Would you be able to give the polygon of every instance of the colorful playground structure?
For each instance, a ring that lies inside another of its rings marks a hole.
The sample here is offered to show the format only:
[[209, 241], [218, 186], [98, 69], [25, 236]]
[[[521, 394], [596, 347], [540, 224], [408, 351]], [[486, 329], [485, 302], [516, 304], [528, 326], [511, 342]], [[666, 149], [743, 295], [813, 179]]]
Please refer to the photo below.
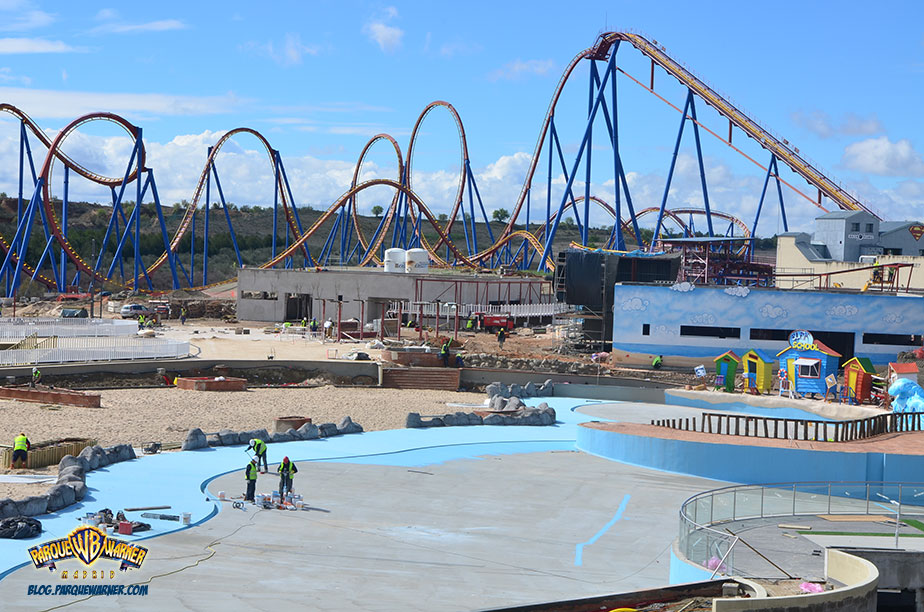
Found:
[[[5, 295], [14, 295], [25, 275], [57, 291], [103, 284], [144, 291], [205, 287], [216, 282], [209, 275], [210, 210], [222, 211], [239, 265], [294, 268], [329, 265], [379, 265], [387, 248], [423, 248], [437, 267], [547, 269], [554, 268], [553, 240], [567, 210], [579, 229], [580, 245], [588, 247], [591, 202], [612, 217], [612, 226], [603, 248], [624, 251], [631, 247], [650, 252], [665, 248], [665, 223], [671, 219], [684, 235], [693, 235], [692, 216], [705, 217], [707, 237], [755, 235], [771, 178], [776, 186], [783, 229], [788, 232], [782, 185], [824, 212], [823, 197], [842, 209], [871, 211], [807, 161], [796, 148], [758, 124], [666, 53], [657, 42], [630, 32], [602, 33], [593, 46], [577, 54], [565, 69], [548, 106], [524, 182], [505, 227], [494, 235], [473, 173], [463, 124], [457, 110], [447, 101], [432, 101], [417, 118], [405, 153], [390, 134], [374, 135], [360, 154], [349, 188], [308, 227], [304, 227], [281, 155], [261, 133], [247, 127], [230, 130], [208, 149], [206, 162], [180, 222], [168, 230], [152, 168], [147, 168], [142, 128], [117, 115], [101, 111], [77, 118], [51, 138], [22, 110], [4, 103], [0, 108], [20, 121], [20, 155], [17, 227], [14, 236], [0, 239], [5, 254], [0, 269]], [[635, 211], [618, 138], [617, 77], [630, 81], [682, 114], [660, 205]], [[273, 175], [273, 238], [269, 261], [243, 262], [217, 166], [223, 146], [236, 135], [254, 136], [265, 150]], [[458, 189], [446, 219], [440, 222], [413, 189], [413, 155], [423, 122], [434, 111], [448, 112], [457, 126], [461, 151]], [[757, 214], [751, 224], [711, 208], [700, 139], [700, 128], [765, 171]], [[68, 240], [68, 185], [75, 176], [110, 189], [112, 208], [99, 254], [78, 253]], [[64, 144], [80, 127], [97, 122], [110, 122], [124, 130], [135, 143], [122, 176], [105, 177], [64, 153]], [[555, 114], [564, 88], [582, 63], [589, 67], [588, 113], [581, 143], [572, 159], [564, 157]], [[678, 153], [688, 121], [692, 129], [702, 186], [703, 208], [670, 209], [667, 204]], [[605, 131], [612, 158], [601, 162], [616, 184], [614, 202], [608, 203], [591, 193], [593, 140], [594, 126]], [[367, 237], [358, 223], [358, 195], [374, 187], [391, 189], [394, 196], [374, 232]], [[358, 181], [368, 151], [379, 142], [393, 147], [397, 160], [397, 177]], [[164, 252], [152, 262], [141, 261], [141, 208], [146, 198], [153, 204]], [[648, 84], [633, 76], [616, 61], [620, 45], [632, 47], [652, 63]], [[654, 90], [656, 65], [686, 88], [686, 99], [680, 109]], [[728, 122], [727, 138], [697, 120], [697, 101], [707, 104]], [[764, 165], [731, 143], [735, 127], [770, 154]], [[806, 194], [780, 176], [780, 162], [818, 191], [816, 197]], [[644, 241], [638, 219], [645, 214], [656, 216], [651, 243]], [[538, 221], [531, 196], [534, 186], [544, 183], [546, 195]], [[52, 197], [52, 169], [60, 167], [61, 197]], [[33, 139], [47, 150], [43, 161], [37, 165], [32, 153]], [[30, 240], [41, 240], [40, 255], [26, 261]], [[482, 218], [490, 243], [480, 244], [475, 222]], [[566, 183], [560, 197], [552, 195], [553, 180], [563, 175]], [[322, 249], [312, 252], [305, 241], [326, 235]], [[462, 223], [465, 245], [451, 238], [456, 223]], [[123, 258], [133, 251], [133, 272], [123, 274]], [[191, 236], [188, 252], [179, 248], [184, 236]], [[746, 241], [741, 257], [750, 260], [750, 241]], [[713, 221], [729, 222], [724, 232], [716, 228]], [[583, 194], [575, 191], [576, 180], [583, 182]], [[538, 171], [542, 156], [548, 172]], [[203, 227], [196, 233], [197, 216]]]
[[752, 349], [740, 357], [730, 350], [715, 358], [715, 389], [731, 393], [736, 391], [736, 376], [739, 366], [743, 367], [741, 388], [743, 392], [758, 395], [772, 393], [774, 379], [773, 368], [777, 367], [777, 387], [781, 396], [787, 394], [792, 398], [819, 395], [826, 400], [855, 405], [867, 403], [882, 403], [887, 395], [888, 387], [902, 378], [917, 385], [918, 367], [916, 362], [889, 363], [884, 377], [879, 377], [870, 359], [863, 357], [854, 357], [842, 364], [842, 379], [838, 379], [840, 354], [813, 337], [810, 332], [799, 330], [790, 333], [788, 345], [774, 356], [762, 349]]

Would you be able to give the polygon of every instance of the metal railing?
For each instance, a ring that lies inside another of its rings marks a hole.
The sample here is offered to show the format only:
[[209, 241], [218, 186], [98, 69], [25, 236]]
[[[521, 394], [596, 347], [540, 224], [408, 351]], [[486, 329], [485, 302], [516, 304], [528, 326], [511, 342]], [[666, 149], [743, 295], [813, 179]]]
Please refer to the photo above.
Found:
[[[573, 311], [575, 307], [561, 303], [507, 304], [501, 305], [479, 304], [461, 304], [457, 306], [452, 304], [439, 303], [439, 316], [454, 316], [458, 310], [459, 317], [468, 318], [472, 313], [507, 314], [513, 317], [546, 317]], [[435, 317], [437, 310], [437, 304], [431, 303], [420, 305], [401, 303], [401, 312], [412, 316], [420, 315], [422, 308], [422, 315], [426, 317]], [[394, 302], [389, 305], [389, 312], [398, 313], [398, 302]]]
[[58, 338], [54, 347], [27, 349], [12, 349], [0, 351], [0, 366], [32, 365], [46, 363], [55, 363], [128, 360], [166, 358], [180, 358], [189, 356], [190, 346], [189, 342], [157, 338], [123, 337], [72, 337]]
[[685, 501], [680, 510], [679, 550], [687, 560], [725, 575], [747, 575], [735, 562], [735, 547], [737, 536], [717, 528], [720, 524], [743, 520], [764, 518], [815, 515], [862, 515], [895, 513], [897, 517], [908, 516], [924, 517], [924, 483], [864, 482], [801, 482], [759, 485], [739, 485], [707, 491], [696, 495]]
[[134, 335], [138, 329], [136, 321], [127, 320], [77, 318], [0, 318], [0, 340], [8, 339], [13, 340], [22, 339], [34, 334], [40, 337], [56, 336], [61, 337], [95, 337], [128, 336]]
[[924, 413], [887, 413], [866, 418], [840, 421], [794, 419], [748, 415], [703, 412], [698, 430], [696, 418], [650, 420], [652, 425], [687, 431], [724, 435], [823, 442], [849, 442], [891, 433], [924, 431]]

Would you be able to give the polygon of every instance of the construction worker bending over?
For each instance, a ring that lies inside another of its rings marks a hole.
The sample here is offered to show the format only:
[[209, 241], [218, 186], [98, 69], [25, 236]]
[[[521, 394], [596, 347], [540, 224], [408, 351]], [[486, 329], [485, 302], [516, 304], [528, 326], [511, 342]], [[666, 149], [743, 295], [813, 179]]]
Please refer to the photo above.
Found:
[[655, 369], [661, 369], [661, 368], [663, 364], [663, 356], [660, 355], [653, 359], [652, 364], [652, 368]]
[[[24, 433], [20, 433], [14, 440], [13, 450], [11, 464], [11, 469], [18, 467], [27, 467], [28, 459], [28, 452], [31, 448], [31, 444], [27, 437]], [[17, 461], [20, 464], [17, 466]]]
[[254, 501], [255, 492], [258, 470], [256, 458], [252, 458], [245, 468], [246, 491], [244, 498], [245, 501]]
[[249, 448], [253, 450], [255, 455], [254, 459], [256, 460], [259, 468], [261, 460], [263, 465], [263, 469], [260, 473], [265, 473], [268, 471], [267, 454], [267, 446], [265, 442], [259, 439], [251, 439], [249, 442]]
[[288, 457], [284, 457], [283, 462], [279, 465], [278, 470], [280, 477], [279, 492], [281, 497], [293, 492], [293, 482], [294, 474], [298, 472], [297, 468], [294, 463], [290, 461]]
[[37, 367], [33, 367], [31, 375], [30, 387], [35, 388], [41, 381], [42, 376], [40, 371]]

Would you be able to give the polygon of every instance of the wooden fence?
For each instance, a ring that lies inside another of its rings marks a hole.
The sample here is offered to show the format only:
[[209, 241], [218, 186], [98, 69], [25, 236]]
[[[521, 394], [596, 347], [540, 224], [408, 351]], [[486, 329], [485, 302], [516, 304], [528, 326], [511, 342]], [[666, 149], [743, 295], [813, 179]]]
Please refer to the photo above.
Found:
[[[34, 444], [28, 453], [27, 468], [39, 468], [58, 464], [65, 455], [77, 456], [85, 447], [96, 445], [96, 440], [79, 438], [68, 438], [59, 440], [46, 441]], [[13, 449], [8, 447], [0, 450], [0, 466], [5, 467], [11, 465]]]
[[780, 418], [735, 414], [703, 412], [699, 423], [695, 417], [691, 418], [652, 420], [650, 424], [680, 430], [715, 434], [776, 439], [787, 439], [826, 442], [847, 442], [865, 439], [884, 434], [903, 432], [924, 431], [924, 413], [888, 413], [867, 418], [843, 421], [828, 421]]

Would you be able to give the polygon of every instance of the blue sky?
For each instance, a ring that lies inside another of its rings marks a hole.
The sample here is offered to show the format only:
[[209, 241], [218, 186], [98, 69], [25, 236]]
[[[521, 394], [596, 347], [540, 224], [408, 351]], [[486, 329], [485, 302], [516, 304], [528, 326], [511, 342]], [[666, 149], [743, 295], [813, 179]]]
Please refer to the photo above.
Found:
[[[0, 100], [20, 107], [51, 135], [84, 112], [113, 111], [142, 127], [162, 198], [168, 203], [191, 198], [209, 146], [227, 130], [245, 125], [261, 132], [281, 151], [298, 203], [324, 208], [346, 189], [359, 152], [372, 134], [392, 134], [406, 153], [409, 134], [420, 111], [433, 99], [452, 102], [464, 122], [471, 162], [487, 209], [511, 208], [522, 185], [546, 108], [564, 67], [602, 31], [630, 29], [647, 35], [765, 125], [791, 142], [887, 219], [924, 218], [924, 134], [920, 117], [924, 94], [924, 11], [918, 3], [886, 2], [871, 10], [869, 3], [784, 2], [746, 6], [739, 2], [708, 2], [694, 10], [686, 2], [583, 2], [571, 9], [560, 3], [253, 2], [106, 4], [0, 0]], [[623, 158], [637, 207], [659, 204], [680, 114], [621, 76], [620, 121]], [[427, 119], [416, 147], [414, 186], [436, 212], [447, 211], [458, 181], [459, 147], [455, 126], [446, 112], [435, 112]], [[764, 173], [711, 136], [703, 135], [712, 205], [752, 222]], [[217, 161], [228, 199], [243, 204], [272, 202], [272, 176], [255, 139], [241, 136]], [[68, 154], [96, 170], [120, 174], [128, 160], [129, 142], [114, 126], [90, 125], [67, 143]], [[586, 118], [587, 66], [581, 66], [567, 90], [555, 117], [567, 156], [574, 156]], [[691, 133], [686, 133], [668, 206], [702, 204]], [[0, 189], [11, 194], [17, 189], [18, 123], [0, 119]], [[607, 173], [607, 149], [596, 144], [592, 191], [609, 202], [613, 198], [612, 162]], [[783, 192], [792, 227], [808, 229], [818, 209], [792, 191]], [[363, 177], [395, 175], [394, 154], [378, 144], [363, 167]], [[648, 81], [648, 64], [636, 50], [623, 47], [618, 63], [640, 80]], [[685, 90], [659, 70], [655, 88], [675, 105], [683, 105]], [[74, 196], [104, 201], [108, 194], [92, 185], [71, 183]], [[728, 129], [724, 121], [702, 104], [699, 119], [722, 135]], [[775, 197], [758, 233], [771, 234], [780, 229]], [[735, 142], [764, 165], [770, 156], [738, 134]], [[363, 210], [391, 198], [375, 191], [359, 199]], [[815, 194], [803, 181], [784, 170], [783, 176], [811, 196]], [[537, 176], [534, 196], [544, 203], [544, 176]], [[559, 176], [552, 193], [555, 203], [562, 197]], [[37, 164], [46, 153], [33, 142]], [[594, 213], [593, 224], [607, 223], [602, 213]]]

